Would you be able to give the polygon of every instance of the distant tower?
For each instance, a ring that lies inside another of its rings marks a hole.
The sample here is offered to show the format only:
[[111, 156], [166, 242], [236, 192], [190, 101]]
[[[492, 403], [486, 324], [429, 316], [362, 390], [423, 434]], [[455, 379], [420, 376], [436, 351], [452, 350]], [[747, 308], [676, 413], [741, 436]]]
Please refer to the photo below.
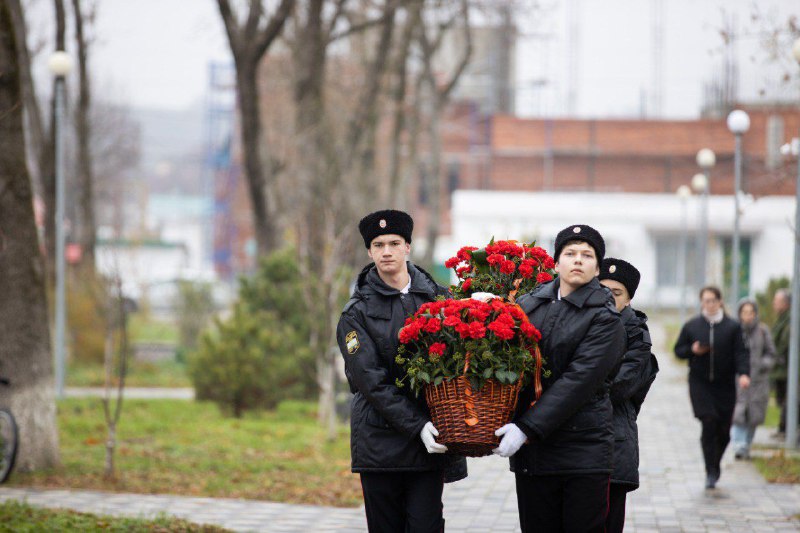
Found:
[[651, 99], [651, 117], [656, 118], [660, 118], [663, 113], [663, 93], [664, 81], [663, 77], [664, 67], [664, 31], [663, 27], [664, 23], [664, 7], [663, 0], [651, 0], [652, 14], [652, 76]]
[[231, 279], [234, 274], [233, 267], [233, 246], [235, 242], [236, 225], [232, 217], [232, 208], [236, 190], [237, 174], [232, 163], [231, 150], [236, 104], [235, 70], [233, 64], [212, 62], [209, 66], [208, 100], [206, 114], [207, 140], [206, 139], [204, 193], [213, 207], [213, 213], [207, 218], [209, 226], [205, 232], [206, 250], [213, 250], [212, 257], [215, 272], [223, 279]]

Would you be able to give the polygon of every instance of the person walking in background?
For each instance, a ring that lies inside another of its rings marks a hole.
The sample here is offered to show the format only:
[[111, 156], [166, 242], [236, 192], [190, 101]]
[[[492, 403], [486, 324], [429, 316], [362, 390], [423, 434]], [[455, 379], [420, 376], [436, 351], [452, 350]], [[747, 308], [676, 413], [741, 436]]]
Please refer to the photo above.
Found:
[[412, 218], [406, 212], [384, 209], [365, 216], [358, 225], [371, 262], [359, 275], [355, 292], [344, 308], [337, 329], [337, 339], [345, 364], [345, 372], [353, 394], [351, 421], [351, 449], [352, 471], [360, 474], [369, 532], [382, 533], [431, 533], [444, 531], [442, 499], [443, 483], [466, 477], [466, 458], [444, 454], [448, 448], [434, 441], [439, 432], [432, 424], [424, 397], [416, 397], [409, 387], [400, 389], [395, 381], [406, 373], [395, 362], [399, 340], [398, 333], [408, 315], [413, 314], [423, 303], [432, 301], [438, 296], [449, 296], [447, 289], [437, 285], [428, 273], [408, 262], [413, 224]]
[[749, 348], [750, 360], [750, 386], [746, 388], [739, 387], [737, 391], [737, 400], [734, 412], [731, 437], [736, 459], [750, 459], [750, 448], [757, 426], [764, 422], [770, 393], [769, 372], [774, 363], [775, 349], [769, 329], [759, 321], [757, 304], [752, 300], [746, 299], [739, 302], [738, 313], [739, 321], [743, 332], [745, 345]]
[[702, 423], [701, 443], [705, 462], [707, 489], [714, 489], [721, 474], [720, 461], [730, 440], [730, 430], [736, 398], [736, 386], [737, 374], [739, 387], [746, 389], [750, 384], [749, 354], [743, 340], [742, 329], [738, 323], [726, 315], [722, 306], [721, 292], [717, 287], [707, 286], [700, 290], [701, 314], [689, 320], [682, 328], [674, 348], [676, 357], [689, 360], [689, 393], [695, 417]]
[[610, 396], [613, 408], [613, 423], [615, 436], [613, 469], [610, 483], [608, 516], [606, 522], [606, 532], [623, 532], [625, 518], [626, 494], [639, 488], [639, 449], [637, 419], [642, 403], [658, 372], [657, 360], [652, 353], [652, 345], [647, 324], [647, 317], [643, 312], [633, 309], [631, 302], [640, 282], [640, 272], [628, 262], [614, 258], [607, 258], [602, 261], [599, 278], [600, 282], [611, 290], [617, 309], [620, 313], [627, 337], [627, 347], [610, 388]]
[[535, 404], [532, 384], [521, 391], [514, 421], [497, 430], [495, 434], [502, 437], [495, 454], [511, 458], [511, 468], [515, 475], [517, 499], [522, 533], [559, 531], [604, 532], [608, 507], [608, 490], [613, 457], [613, 411], [608, 391], [612, 371], [618, 366], [625, 348], [625, 331], [611, 293], [596, 279], [605, 250], [603, 238], [593, 227], [574, 224], [558, 233], [555, 240], [556, 279], [540, 285], [516, 301], [543, 335], [540, 345], [550, 373], [542, 378], [543, 393]]
[[777, 318], [772, 328], [772, 336], [775, 348], [775, 361], [770, 376], [772, 380], [777, 404], [780, 409], [780, 419], [777, 437], [782, 438], [786, 428], [786, 405], [789, 345], [790, 341], [790, 310], [791, 296], [788, 290], [780, 289], [775, 292], [772, 305]]

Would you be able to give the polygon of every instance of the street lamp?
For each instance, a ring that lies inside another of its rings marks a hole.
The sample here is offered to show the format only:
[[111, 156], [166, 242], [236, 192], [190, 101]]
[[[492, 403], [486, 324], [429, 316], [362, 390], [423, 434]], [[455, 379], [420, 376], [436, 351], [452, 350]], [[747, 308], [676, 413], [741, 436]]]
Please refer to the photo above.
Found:
[[[798, 397], [798, 376], [800, 352], [800, 133], [796, 145], [798, 150], [794, 153], [797, 157], [798, 173], [796, 180], [796, 201], [794, 233], [794, 257], [790, 319], [790, 345], [789, 349], [787, 409], [786, 438], [786, 448], [793, 448], [797, 447]], [[795, 59], [800, 65], [800, 38], [794, 42], [792, 51]]]
[[681, 225], [679, 237], [678, 266], [678, 284], [680, 288], [680, 323], [683, 324], [686, 319], [686, 275], [687, 217], [686, 206], [687, 200], [691, 195], [691, 189], [686, 185], [680, 185], [676, 192], [681, 204]]
[[55, 317], [56, 321], [55, 336], [55, 371], [57, 395], [62, 399], [64, 395], [65, 361], [66, 297], [65, 290], [65, 192], [63, 134], [64, 108], [64, 90], [65, 78], [69, 73], [72, 67], [72, 58], [62, 50], [58, 50], [51, 55], [48, 61], [48, 66], [55, 79], [55, 113], [54, 118], [55, 152], [56, 208], [55, 218], [56, 232], [56, 249], [55, 253], [56, 269], [56, 296]]
[[708, 233], [708, 198], [710, 182], [710, 171], [715, 166], [716, 160], [715, 153], [710, 149], [704, 148], [699, 150], [696, 156], [696, 161], [699, 167], [703, 170], [703, 174], [698, 174], [693, 177], [692, 182], [692, 187], [696, 192], [702, 196], [700, 206], [700, 229], [697, 235], [697, 282], [699, 287], [705, 285], [707, 255]]
[[732, 248], [732, 267], [731, 271], [732, 281], [731, 297], [732, 307], [734, 307], [739, 298], [739, 262], [740, 240], [740, 198], [742, 163], [742, 135], [747, 132], [750, 126], [750, 119], [746, 112], [739, 110], [734, 110], [727, 116], [727, 124], [728, 128], [735, 136], [735, 173], [734, 196], [735, 211], [734, 216], [734, 228]]

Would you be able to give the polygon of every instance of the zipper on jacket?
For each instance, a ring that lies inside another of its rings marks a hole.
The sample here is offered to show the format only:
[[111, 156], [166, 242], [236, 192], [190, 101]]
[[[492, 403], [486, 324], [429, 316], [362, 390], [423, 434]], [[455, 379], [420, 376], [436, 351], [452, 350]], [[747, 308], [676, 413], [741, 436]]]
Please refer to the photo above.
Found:
[[710, 365], [709, 380], [713, 382], [714, 380], [714, 325], [712, 322], [710, 325], [709, 340], [710, 350], [709, 354], [710, 358]]

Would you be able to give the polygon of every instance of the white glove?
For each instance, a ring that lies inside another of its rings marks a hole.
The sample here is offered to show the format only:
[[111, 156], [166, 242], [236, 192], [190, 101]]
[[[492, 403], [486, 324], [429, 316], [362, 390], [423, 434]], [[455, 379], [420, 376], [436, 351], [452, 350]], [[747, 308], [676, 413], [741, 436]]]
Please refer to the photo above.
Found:
[[420, 432], [420, 437], [428, 452], [429, 453], [445, 453], [447, 449], [446, 445], [438, 444], [434, 438], [440, 434], [433, 424], [429, 420]]
[[500, 298], [493, 293], [487, 292], [476, 292], [471, 294], [471, 298], [477, 300], [484, 302], [487, 302], [494, 298]]
[[515, 424], [509, 423], [495, 431], [495, 435], [501, 438], [499, 446], [493, 450], [493, 453], [502, 457], [510, 457], [516, 453], [527, 440], [527, 435]]

